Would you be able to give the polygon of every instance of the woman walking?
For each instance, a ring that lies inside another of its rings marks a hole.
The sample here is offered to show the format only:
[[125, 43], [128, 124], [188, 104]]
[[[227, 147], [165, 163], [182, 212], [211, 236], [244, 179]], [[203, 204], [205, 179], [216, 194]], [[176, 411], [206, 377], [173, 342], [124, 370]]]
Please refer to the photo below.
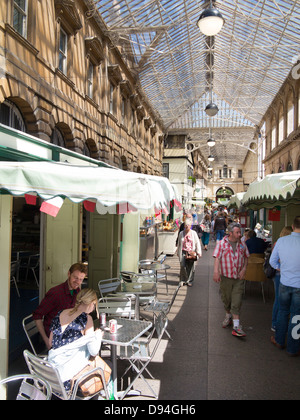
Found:
[[206, 214], [202, 220], [200, 225], [202, 229], [202, 235], [201, 239], [205, 250], [207, 251], [210, 237], [211, 227], [211, 222], [210, 215], [208, 214]]
[[180, 282], [189, 286], [191, 286], [194, 279], [194, 262], [203, 255], [202, 253], [200, 241], [196, 232], [191, 229], [192, 223], [192, 219], [186, 219], [185, 224], [184, 230], [180, 233], [178, 241], [178, 255], [180, 262]]

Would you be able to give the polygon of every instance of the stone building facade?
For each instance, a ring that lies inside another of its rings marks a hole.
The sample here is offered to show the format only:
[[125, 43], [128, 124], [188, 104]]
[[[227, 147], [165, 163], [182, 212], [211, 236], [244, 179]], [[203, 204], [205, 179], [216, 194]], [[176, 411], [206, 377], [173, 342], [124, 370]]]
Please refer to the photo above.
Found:
[[162, 172], [163, 139], [160, 121], [144, 96], [137, 78], [130, 69], [132, 63], [125, 62], [122, 56], [122, 51], [113, 46], [100, 16], [92, 8], [93, 2], [86, 0], [25, 0], [21, 2], [10, 0], [3, 2], [0, 12], [0, 56], [1, 64], [0, 85], [1, 123], [20, 129], [39, 138], [67, 148], [126, 170], [158, 175]]
[[265, 167], [266, 176], [268, 174], [298, 170], [300, 170], [300, 71], [299, 59], [297, 64], [293, 67], [290, 73], [268, 109], [262, 121], [261, 128], [262, 134], [265, 138], [265, 156], [263, 160]]

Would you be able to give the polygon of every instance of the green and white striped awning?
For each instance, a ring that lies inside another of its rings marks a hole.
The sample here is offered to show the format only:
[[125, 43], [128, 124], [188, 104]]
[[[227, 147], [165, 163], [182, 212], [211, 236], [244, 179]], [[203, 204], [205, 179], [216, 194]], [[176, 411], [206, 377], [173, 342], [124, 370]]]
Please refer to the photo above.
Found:
[[294, 171], [268, 175], [262, 180], [251, 183], [242, 200], [243, 206], [254, 210], [262, 208], [272, 208], [276, 206], [286, 206], [290, 204], [300, 204], [300, 171]]

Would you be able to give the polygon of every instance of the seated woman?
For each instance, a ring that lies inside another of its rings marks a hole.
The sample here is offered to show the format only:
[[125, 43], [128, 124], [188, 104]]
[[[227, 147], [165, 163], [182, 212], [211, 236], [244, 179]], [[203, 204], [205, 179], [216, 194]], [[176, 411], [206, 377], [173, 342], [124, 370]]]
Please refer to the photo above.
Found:
[[48, 359], [51, 362], [57, 367], [62, 381], [67, 392], [71, 391], [72, 385], [72, 378], [88, 365], [91, 356], [97, 356], [100, 349], [103, 332], [99, 330], [94, 331], [93, 319], [89, 314], [96, 309], [98, 314], [97, 301], [97, 296], [95, 291], [90, 289], [83, 289], [77, 295], [75, 307], [71, 309], [67, 309], [60, 312], [56, 315], [51, 324], [49, 341], [51, 348]]

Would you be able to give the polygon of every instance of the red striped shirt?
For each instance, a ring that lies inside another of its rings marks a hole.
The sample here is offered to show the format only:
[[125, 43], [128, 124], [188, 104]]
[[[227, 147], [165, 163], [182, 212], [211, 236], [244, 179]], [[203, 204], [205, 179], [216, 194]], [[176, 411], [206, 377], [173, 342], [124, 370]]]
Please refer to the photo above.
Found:
[[239, 242], [237, 244], [235, 254], [229, 241], [227, 236], [222, 240], [217, 242], [214, 252], [213, 257], [220, 259], [221, 275], [230, 278], [239, 279], [239, 273], [243, 268], [245, 263], [245, 259], [249, 257], [249, 252], [246, 246]]

